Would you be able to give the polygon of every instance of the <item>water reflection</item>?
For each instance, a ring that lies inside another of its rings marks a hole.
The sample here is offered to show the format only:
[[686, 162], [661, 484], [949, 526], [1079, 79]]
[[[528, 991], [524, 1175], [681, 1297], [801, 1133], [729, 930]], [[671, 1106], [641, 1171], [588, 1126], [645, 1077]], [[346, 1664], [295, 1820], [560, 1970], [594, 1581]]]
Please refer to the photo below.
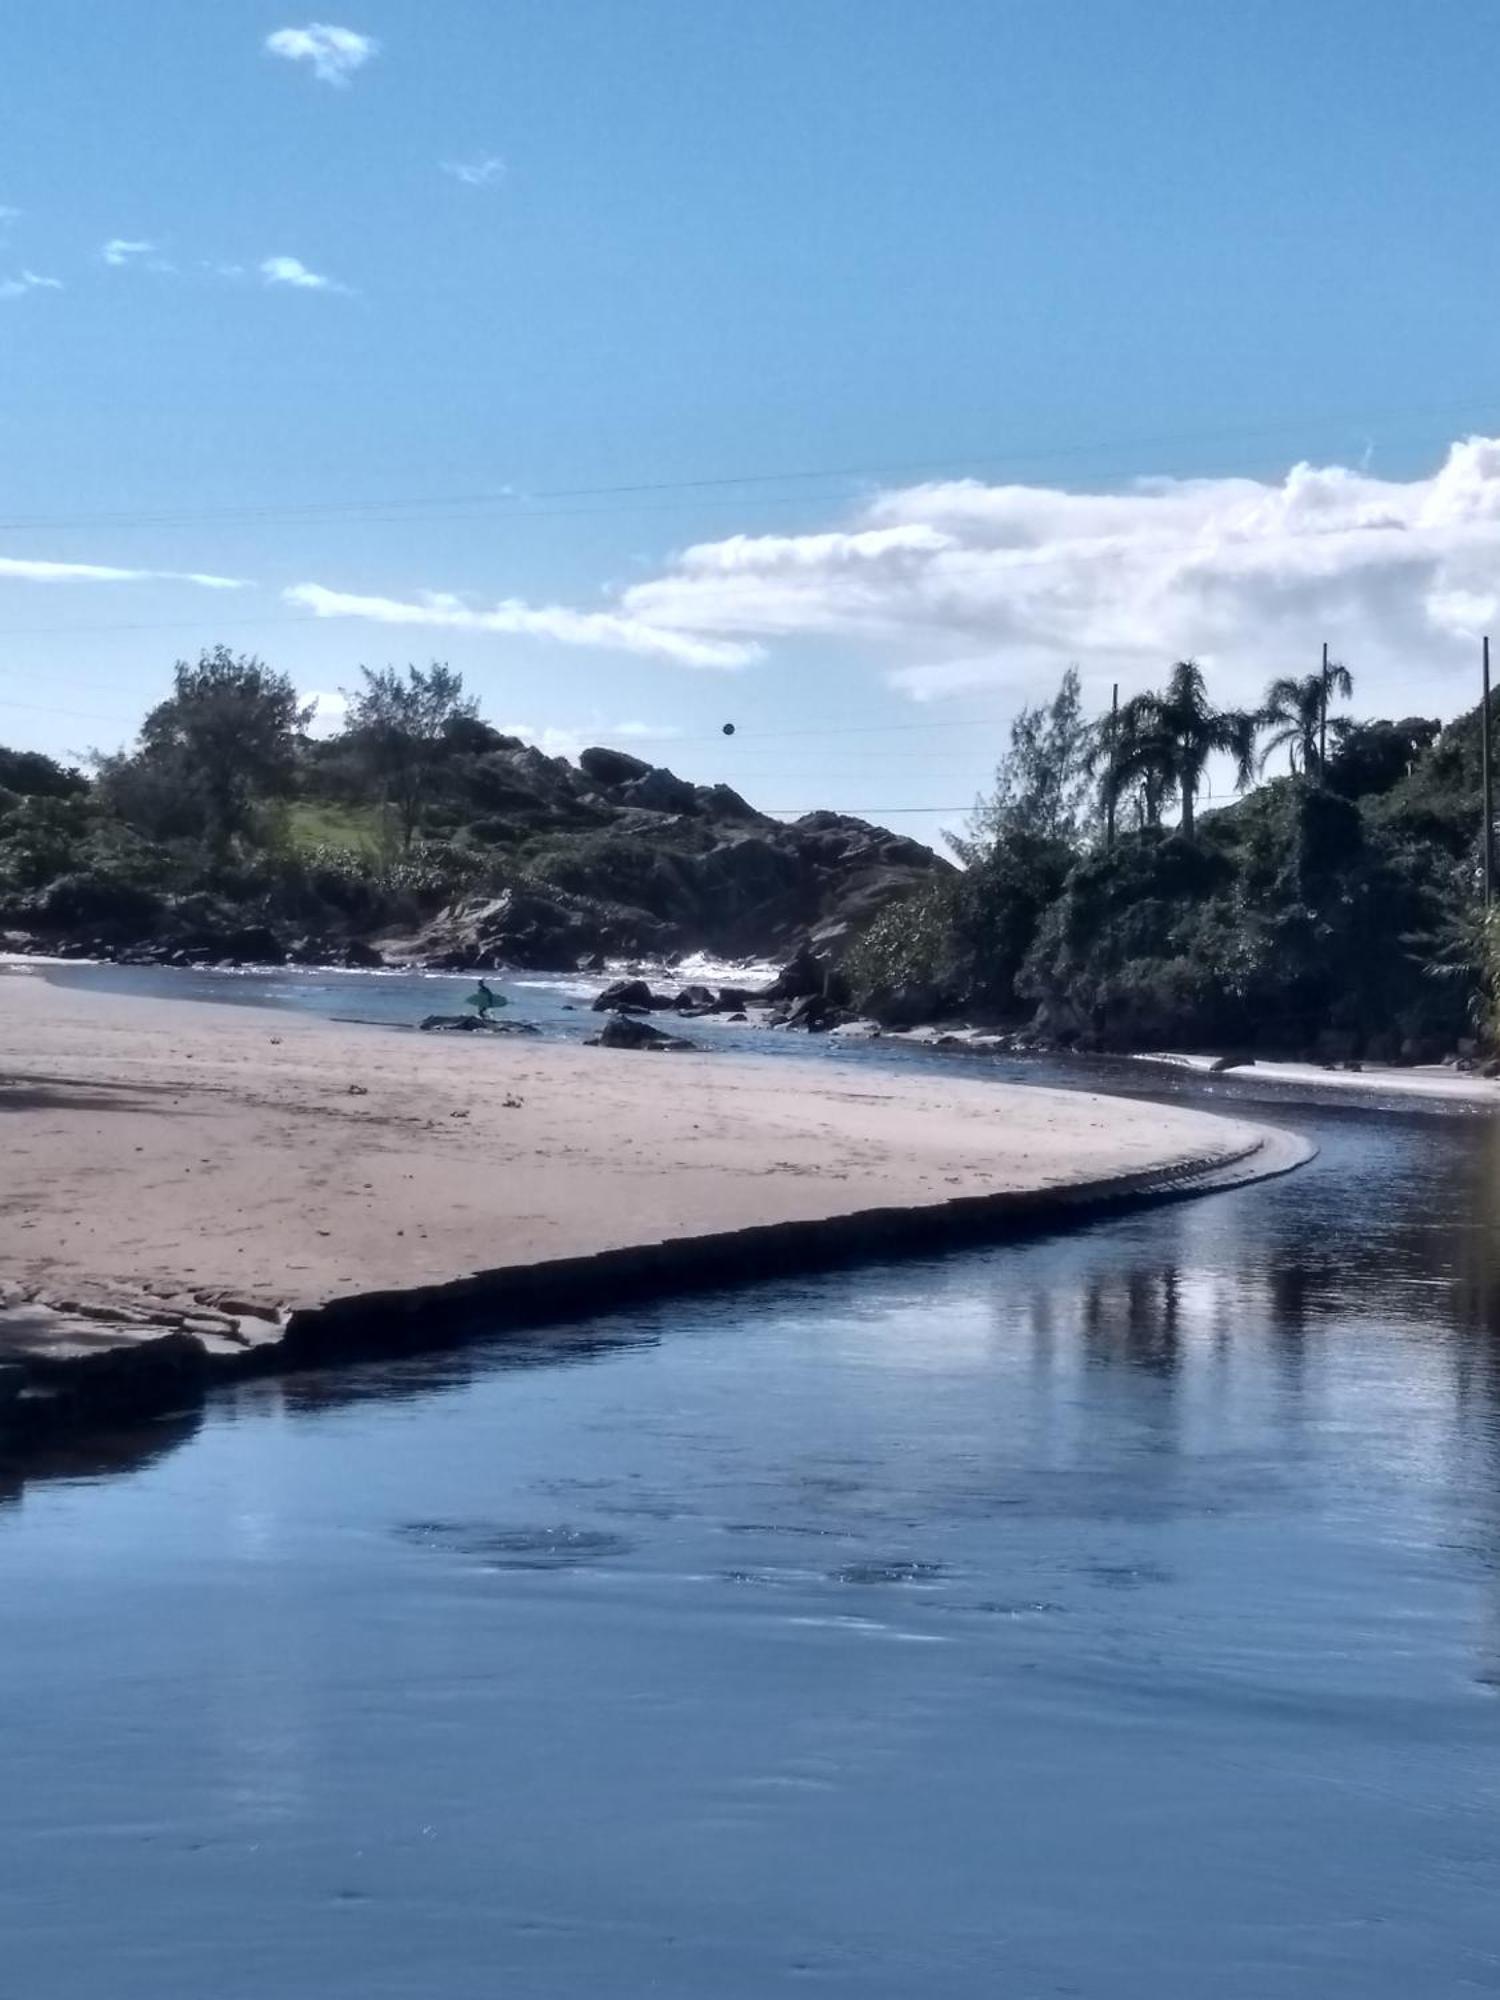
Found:
[[31, 2000], [213, 1991], [223, 2000], [488, 1992], [757, 2000], [809, 1980], [843, 2000], [981, 2000], [1007, 1990], [1130, 2000], [1448, 2000], [1493, 1988], [1500, 1933], [1489, 1890], [1500, 1855], [1500, 1350], [1495, 1247], [1500, 1129], [1484, 1121], [1315, 1112], [1319, 1161], [1288, 1180], [1021, 1246], [710, 1295], [447, 1355], [252, 1386], [212, 1406], [198, 1432], [104, 1493], [65, 1481], [0, 1523], [0, 1740], [9, 1812], [0, 1827], [0, 1916], [10, 1981]]

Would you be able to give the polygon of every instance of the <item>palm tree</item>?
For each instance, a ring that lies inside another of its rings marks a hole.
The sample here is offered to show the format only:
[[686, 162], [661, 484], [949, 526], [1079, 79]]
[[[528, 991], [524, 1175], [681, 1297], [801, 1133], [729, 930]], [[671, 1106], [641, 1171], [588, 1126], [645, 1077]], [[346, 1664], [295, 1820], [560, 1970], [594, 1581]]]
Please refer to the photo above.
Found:
[[1121, 710], [1121, 728], [1106, 780], [1115, 796], [1131, 785], [1142, 785], [1158, 821], [1162, 804], [1175, 791], [1181, 802], [1181, 831], [1190, 839], [1195, 833], [1195, 799], [1211, 756], [1224, 753], [1235, 760], [1236, 787], [1242, 789], [1252, 781], [1258, 717], [1240, 710], [1215, 710], [1210, 703], [1202, 670], [1193, 660], [1176, 663], [1164, 691], [1139, 694]]
[[1295, 775], [1300, 770], [1305, 776], [1323, 772], [1322, 741], [1326, 728], [1332, 727], [1337, 736], [1344, 725], [1327, 723], [1326, 704], [1329, 697], [1351, 698], [1353, 689], [1352, 675], [1345, 665], [1330, 662], [1326, 677], [1318, 671], [1301, 678], [1280, 677], [1269, 684], [1259, 719], [1261, 726], [1273, 732], [1259, 757], [1259, 768], [1262, 776], [1271, 757], [1282, 748], [1288, 751], [1290, 771]]
[[1139, 695], [1127, 701], [1115, 714], [1096, 723], [1087, 755], [1087, 771], [1101, 777], [1101, 799], [1108, 839], [1112, 841], [1117, 807], [1127, 797], [1134, 806], [1137, 827], [1159, 828], [1163, 811], [1176, 792], [1169, 744], [1163, 734], [1151, 695]]

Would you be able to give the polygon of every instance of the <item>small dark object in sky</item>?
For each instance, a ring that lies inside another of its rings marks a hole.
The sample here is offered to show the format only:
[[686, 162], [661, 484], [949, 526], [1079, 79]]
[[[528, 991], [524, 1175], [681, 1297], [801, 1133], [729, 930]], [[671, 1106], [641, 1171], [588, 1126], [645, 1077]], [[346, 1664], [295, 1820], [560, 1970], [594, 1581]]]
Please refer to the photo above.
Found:
[[735, 725], [731, 722], [723, 725], [722, 733], [727, 736], [732, 736], [735, 732]]

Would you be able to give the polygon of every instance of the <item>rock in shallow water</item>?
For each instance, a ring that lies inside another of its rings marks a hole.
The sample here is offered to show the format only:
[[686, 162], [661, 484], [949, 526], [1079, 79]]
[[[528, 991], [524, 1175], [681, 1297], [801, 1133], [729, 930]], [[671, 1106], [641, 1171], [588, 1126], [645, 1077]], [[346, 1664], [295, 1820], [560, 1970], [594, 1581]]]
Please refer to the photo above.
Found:
[[590, 1038], [589, 1046], [617, 1049], [635, 1049], [657, 1051], [693, 1050], [698, 1046], [686, 1038], [668, 1035], [637, 1019], [625, 1016], [617, 1016], [608, 1022], [598, 1036]]
[[480, 1018], [477, 1014], [451, 1015], [434, 1014], [425, 1017], [418, 1025], [421, 1032], [481, 1033], [501, 1035], [510, 1034], [535, 1034], [540, 1032], [534, 1023], [519, 1020], [493, 1021]]

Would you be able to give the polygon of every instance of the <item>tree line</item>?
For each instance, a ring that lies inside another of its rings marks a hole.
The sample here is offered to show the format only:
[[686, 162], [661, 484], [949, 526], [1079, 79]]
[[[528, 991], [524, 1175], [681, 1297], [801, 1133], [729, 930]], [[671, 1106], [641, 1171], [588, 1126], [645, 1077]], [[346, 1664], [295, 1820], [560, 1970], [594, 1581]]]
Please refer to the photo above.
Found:
[[1306, 676], [1273, 678], [1258, 709], [1215, 707], [1201, 665], [1189, 658], [1174, 664], [1162, 689], [1142, 691], [1102, 718], [1085, 717], [1077, 667], [1068, 668], [1052, 701], [1024, 707], [1012, 726], [1009, 749], [999, 764], [994, 791], [979, 801], [967, 835], [951, 840], [966, 861], [992, 847], [996, 840], [1019, 831], [1076, 843], [1089, 836], [1111, 843], [1120, 824], [1157, 830], [1175, 807], [1184, 836], [1195, 835], [1198, 802], [1213, 757], [1228, 758], [1237, 792], [1247, 789], [1285, 751], [1290, 774], [1316, 780], [1326, 773], [1329, 751], [1349, 742], [1360, 725], [1329, 713], [1330, 703], [1353, 698], [1354, 678], [1345, 665], [1334, 662]]
[[[316, 705], [302, 702], [290, 678], [251, 655], [237, 655], [220, 645], [174, 667], [172, 691], [146, 715], [133, 750], [95, 758], [99, 795], [129, 823], [156, 838], [201, 838], [211, 861], [224, 863], [237, 843], [256, 838], [266, 806], [291, 795], [307, 756], [307, 734]], [[442, 751], [462, 741], [466, 728], [479, 727], [477, 699], [465, 695], [462, 676], [441, 663], [424, 668], [361, 670], [362, 685], [344, 695], [346, 707], [336, 747], [364, 791], [386, 808], [402, 848], [409, 849], [420, 830]]]

